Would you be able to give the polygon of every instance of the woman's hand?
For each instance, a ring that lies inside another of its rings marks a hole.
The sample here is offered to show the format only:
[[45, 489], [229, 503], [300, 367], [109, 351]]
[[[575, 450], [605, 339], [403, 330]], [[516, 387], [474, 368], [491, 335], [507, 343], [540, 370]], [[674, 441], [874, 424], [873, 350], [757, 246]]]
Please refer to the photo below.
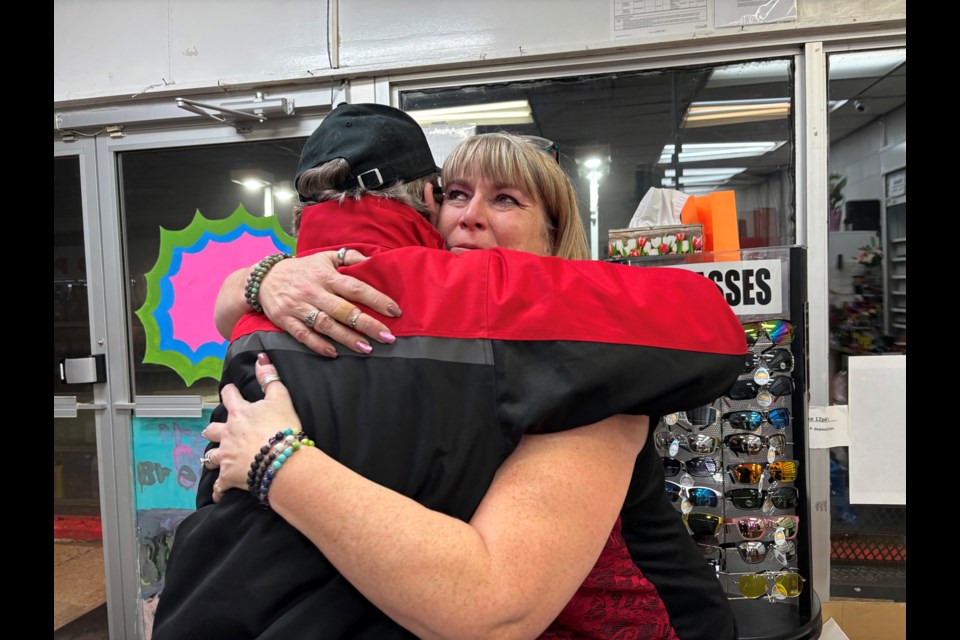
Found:
[[223, 403], [228, 412], [227, 423], [211, 423], [204, 431], [204, 436], [212, 442], [219, 443], [219, 447], [208, 450], [206, 464], [210, 469], [220, 467], [219, 477], [214, 486], [213, 501], [218, 502], [225, 491], [232, 489], [248, 490], [247, 475], [256, 454], [279, 431], [290, 428], [297, 432], [301, 426], [287, 389], [280, 381], [277, 371], [266, 354], [260, 353], [255, 369], [257, 380], [264, 384], [265, 400], [250, 403], [244, 399], [234, 384], [225, 385], [221, 393]]
[[[282, 260], [272, 267], [262, 279], [259, 294], [259, 301], [266, 315], [272, 322], [318, 354], [333, 358], [337, 355], [334, 346], [324, 336], [356, 352], [367, 354], [373, 350], [368, 338], [390, 345], [395, 339], [387, 326], [355, 307], [353, 303], [359, 303], [387, 317], [399, 317], [402, 313], [395, 301], [358, 279], [338, 273], [338, 266], [351, 266], [364, 261], [367, 257], [355, 250], [347, 250], [340, 263], [337, 251], [326, 251], [296, 259]], [[225, 282], [218, 295], [215, 314], [218, 329], [227, 339], [240, 316], [249, 310], [243, 295], [249, 268], [232, 273]]]

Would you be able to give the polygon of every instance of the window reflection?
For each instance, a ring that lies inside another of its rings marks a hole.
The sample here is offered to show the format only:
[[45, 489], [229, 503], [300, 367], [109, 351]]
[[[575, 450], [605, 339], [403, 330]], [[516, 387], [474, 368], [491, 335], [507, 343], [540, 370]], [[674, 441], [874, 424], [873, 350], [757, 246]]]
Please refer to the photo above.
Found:
[[[853, 356], [906, 353], [906, 49], [889, 50], [836, 54], [828, 56], [830, 149], [829, 232], [828, 248], [831, 404], [848, 404], [847, 358]], [[849, 504], [849, 452], [847, 446], [830, 449], [831, 529], [831, 596], [906, 600], [906, 506]]]
[[581, 202], [581, 214], [595, 250], [606, 245], [609, 230], [627, 227], [640, 201], [650, 187], [670, 187], [694, 195], [723, 190], [735, 190], [741, 247], [790, 245], [796, 241], [793, 188], [793, 69], [791, 60], [773, 60], [712, 67], [693, 67], [663, 71], [588, 76], [401, 92], [401, 108], [412, 113], [431, 134], [431, 141], [440, 156], [461, 137], [475, 133], [506, 130], [539, 137], [558, 145], [561, 163], [574, 182]]
[[207, 402], [216, 402], [218, 398], [218, 382], [209, 378], [201, 378], [188, 387], [176, 372], [165, 366], [143, 362], [146, 346], [143, 325], [133, 312], [144, 305], [147, 292], [145, 274], [157, 263], [161, 229], [180, 230], [188, 226], [198, 211], [207, 219], [215, 220], [227, 218], [241, 205], [253, 216], [276, 215], [281, 227], [290, 232], [292, 181], [305, 138], [223, 145], [127, 152], [120, 155], [121, 199], [129, 278], [128, 305], [134, 367], [135, 395], [202, 395]]

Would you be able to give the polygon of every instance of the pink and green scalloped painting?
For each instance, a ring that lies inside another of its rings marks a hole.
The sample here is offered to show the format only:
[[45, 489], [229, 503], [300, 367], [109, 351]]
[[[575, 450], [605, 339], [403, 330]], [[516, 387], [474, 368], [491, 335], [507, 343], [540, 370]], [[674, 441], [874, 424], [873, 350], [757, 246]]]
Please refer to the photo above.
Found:
[[176, 232], [160, 227], [161, 240], [156, 265], [146, 274], [147, 292], [145, 303], [136, 313], [144, 327], [146, 339], [144, 362], [164, 365], [176, 371], [188, 386], [205, 377], [219, 380], [228, 342], [217, 331], [214, 320], [214, 304], [221, 285], [228, 275], [240, 268], [252, 265], [267, 255], [278, 253], [293, 253], [296, 241], [280, 227], [276, 217], [254, 217], [241, 204], [227, 219], [207, 220], [198, 209], [190, 225]]

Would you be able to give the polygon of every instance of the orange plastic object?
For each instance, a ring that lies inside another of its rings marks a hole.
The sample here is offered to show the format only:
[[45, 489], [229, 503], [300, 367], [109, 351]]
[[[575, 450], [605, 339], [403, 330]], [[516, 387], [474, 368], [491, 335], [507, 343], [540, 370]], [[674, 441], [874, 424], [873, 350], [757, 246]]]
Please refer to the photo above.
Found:
[[681, 213], [681, 220], [683, 224], [702, 224], [704, 233], [704, 252], [739, 250], [740, 246], [735, 198], [735, 191], [729, 190], [715, 192], [700, 196], [690, 196], [685, 203]]

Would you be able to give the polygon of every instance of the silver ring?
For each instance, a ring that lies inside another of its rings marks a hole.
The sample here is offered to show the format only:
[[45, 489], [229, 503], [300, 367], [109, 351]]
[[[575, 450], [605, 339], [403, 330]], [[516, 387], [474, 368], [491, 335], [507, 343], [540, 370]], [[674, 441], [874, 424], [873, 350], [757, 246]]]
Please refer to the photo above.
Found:
[[342, 267], [346, 265], [344, 264], [345, 258], [348, 249], [347, 247], [343, 247], [338, 250], [336, 255], [337, 263], [338, 267]]
[[278, 381], [281, 379], [279, 375], [275, 374], [269, 374], [264, 377], [260, 384], [262, 391], [265, 393], [266, 386], [270, 383], [274, 381]]
[[314, 309], [305, 316], [303, 321], [305, 325], [309, 328], [313, 329], [318, 315], [320, 311], [319, 309]]
[[359, 318], [363, 312], [358, 309], [356, 314], [352, 318], [348, 320], [348, 325], [351, 329], [355, 329]]
[[204, 456], [200, 458], [201, 466], [206, 466], [206, 464], [212, 462], [210, 458], [205, 455]]

